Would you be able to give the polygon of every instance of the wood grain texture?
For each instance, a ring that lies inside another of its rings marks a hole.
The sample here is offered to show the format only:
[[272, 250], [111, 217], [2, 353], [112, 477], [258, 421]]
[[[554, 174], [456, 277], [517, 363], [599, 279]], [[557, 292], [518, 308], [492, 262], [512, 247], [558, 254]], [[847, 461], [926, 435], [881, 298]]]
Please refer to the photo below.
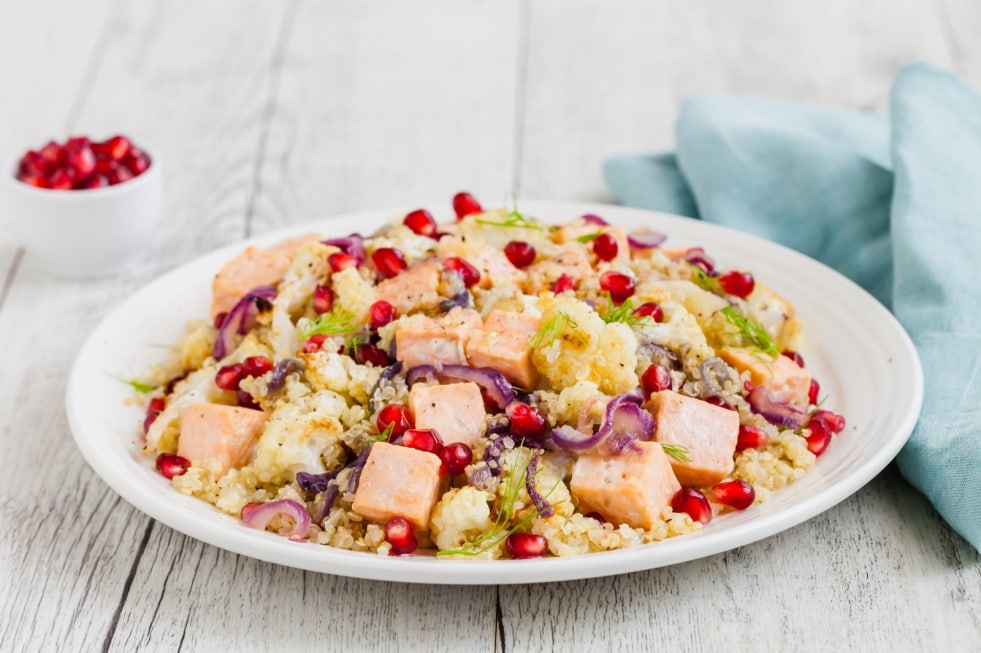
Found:
[[166, 220], [144, 253], [116, 278], [83, 282], [53, 280], [6, 235], [0, 235], [0, 341], [6, 346], [0, 400], [0, 580], [0, 650], [302, 650], [646, 651], [981, 650], [981, 559], [890, 467], [859, 493], [813, 520], [759, 543], [684, 565], [603, 579], [507, 587], [432, 587], [381, 583], [303, 572], [238, 556], [183, 536], [133, 510], [90, 471], [73, 445], [61, 407], [68, 367], [89, 328], [139, 285], [195, 255], [246, 236], [342, 211], [445, 201], [463, 187], [494, 204], [515, 187], [526, 196], [563, 199], [605, 199], [598, 168], [606, 155], [671, 145], [673, 124], [683, 97], [705, 91], [760, 93], [843, 108], [883, 108], [891, 75], [905, 61], [919, 57], [981, 76], [981, 53], [972, 39], [979, 14], [970, 0], [723, 4], [530, 0], [443, 2], [252, 2], [0, 2], [1, 152], [68, 131], [128, 133], [158, 153], [167, 170]]

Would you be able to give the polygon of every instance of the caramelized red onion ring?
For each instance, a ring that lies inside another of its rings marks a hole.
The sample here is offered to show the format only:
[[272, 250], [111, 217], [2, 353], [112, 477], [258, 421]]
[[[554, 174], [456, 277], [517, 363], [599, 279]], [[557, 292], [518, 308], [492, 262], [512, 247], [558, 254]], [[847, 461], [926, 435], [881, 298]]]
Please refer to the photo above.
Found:
[[807, 422], [807, 414], [787, 404], [774, 400], [770, 393], [761, 386], [753, 389], [746, 398], [754, 412], [760, 415], [772, 424], [794, 429], [801, 429]]
[[265, 530], [273, 520], [279, 517], [285, 517], [292, 521], [292, 525], [285, 525], [279, 528], [278, 533], [292, 539], [301, 539], [307, 535], [311, 524], [311, 518], [305, 506], [292, 499], [284, 499], [270, 502], [247, 504], [241, 511], [242, 521], [248, 526], [261, 530]]
[[604, 455], [617, 455], [631, 447], [635, 441], [647, 441], [652, 438], [655, 427], [655, 419], [641, 407], [642, 398], [635, 393], [617, 395], [607, 405], [603, 422], [598, 430], [593, 434], [584, 433], [567, 425], [562, 425], [552, 431], [552, 439], [559, 448], [577, 452], [594, 451]]
[[271, 308], [271, 302], [276, 298], [276, 290], [271, 286], [261, 286], [250, 291], [239, 300], [223, 320], [220, 327], [217, 339], [213, 347], [212, 356], [219, 361], [229, 354], [234, 349], [235, 336], [247, 334], [255, 325], [256, 319], [260, 313]]
[[421, 380], [437, 381], [438, 383], [468, 381], [478, 384], [502, 410], [517, 397], [514, 389], [501, 372], [489, 367], [475, 368], [463, 365], [422, 365], [411, 368], [406, 375], [406, 381], [409, 386]]

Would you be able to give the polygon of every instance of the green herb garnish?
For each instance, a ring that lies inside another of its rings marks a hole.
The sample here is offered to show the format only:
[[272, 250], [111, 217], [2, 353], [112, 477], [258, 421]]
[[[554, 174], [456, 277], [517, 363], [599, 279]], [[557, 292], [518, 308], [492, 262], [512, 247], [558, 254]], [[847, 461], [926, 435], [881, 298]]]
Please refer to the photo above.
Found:
[[576, 239], [578, 242], [586, 244], [591, 242], [601, 235], [602, 231], [596, 231], [596, 232], [585, 234], [577, 237]]
[[353, 331], [358, 327], [354, 323], [354, 316], [351, 312], [340, 309], [336, 309], [326, 313], [322, 314], [313, 320], [309, 321], [302, 329], [301, 334], [301, 338], [305, 340], [315, 335], [344, 335]]
[[530, 341], [530, 345], [534, 348], [551, 345], [565, 326], [574, 329], [578, 328], [578, 324], [566, 313], [562, 311], [558, 311], [554, 316], [542, 324]]
[[389, 441], [394, 430], [395, 423], [393, 421], [387, 425], [383, 431], [376, 436], [365, 438], [366, 445], [375, 443], [376, 442], [385, 442]]
[[679, 462], [691, 462], [690, 453], [688, 447], [683, 445], [665, 443], [661, 443], [662, 448], [665, 453]]
[[609, 308], [599, 315], [605, 322], [610, 323], [618, 322], [626, 324], [632, 328], [644, 326], [650, 322], [649, 316], [641, 316], [634, 314], [633, 301], [629, 298], [616, 307], [608, 291], [606, 295]]
[[[438, 551], [437, 556], [455, 555], [472, 556], [480, 555], [495, 548], [498, 544], [539, 516], [538, 508], [532, 503], [531, 512], [515, 524], [509, 527], [508, 524], [514, 516], [516, 503], [523, 485], [522, 481], [525, 477], [533, 455], [538, 455], [529, 453], [524, 460], [524, 464], [519, 473], [512, 469], [506, 482], [504, 495], [491, 528], [473, 542], [469, 543], [458, 549]], [[545, 495], [544, 499], [551, 495], [561, 482], [561, 478], [555, 484]]]
[[484, 225], [500, 227], [508, 227], [528, 229], [542, 230], [547, 227], [538, 219], [524, 215], [518, 211], [516, 198], [512, 194], [511, 199], [511, 207], [507, 211], [505, 219], [499, 221], [477, 218], [474, 222]]
[[722, 288], [717, 278], [709, 275], [699, 266], [692, 264], [692, 281], [703, 290], [722, 296], [726, 294]]
[[156, 386], [143, 383], [135, 379], [128, 379], [118, 376], [114, 376], [115, 379], [131, 387], [135, 391], [141, 394], [148, 394], [152, 392], [156, 389]]
[[776, 345], [764, 328], [758, 323], [751, 320], [741, 315], [731, 306], [727, 306], [720, 311], [729, 323], [738, 329], [741, 336], [749, 340], [759, 349], [775, 358], [780, 353]]

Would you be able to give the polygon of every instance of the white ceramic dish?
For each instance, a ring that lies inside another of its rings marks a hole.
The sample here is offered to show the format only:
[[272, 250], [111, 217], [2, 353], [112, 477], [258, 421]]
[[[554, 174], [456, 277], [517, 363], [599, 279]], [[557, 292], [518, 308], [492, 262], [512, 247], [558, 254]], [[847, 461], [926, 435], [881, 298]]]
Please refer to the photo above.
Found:
[[[625, 550], [574, 557], [511, 561], [438, 560], [433, 557], [387, 557], [289, 541], [275, 534], [251, 529], [207, 504], [176, 492], [140, 452], [142, 409], [125, 403], [132, 391], [113, 377], [132, 375], [163, 355], [159, 343], [174, 342], [186, 320], [208, 314], [211, 278], [221, 265], [245, 246], [241, 243], [215, 251], [168, 273], [134, 295], [97, 326], [77, 356], [68, 383], [66, 408], [76, 443], [91, 466], [118, 493], [142, 512], [192, 537], [246, 556], [309, 570], [362, 578], [424, 583], [465, 584], [521, 583], [589, 578], [665, 566], [719, 553], [778, 533], [827, 510], [861, 488], [894, 458], [914, 427], [922, 401], [922, 371], [913, 345], [897, 321], [867, 293], [831, 269], [788, 249], [748, 235], [689, 219], [622, 207], [574, 203], [522, 202], [521, 210], [549, 221], [564, 221], [593, 212], [620, 226], [648, 225], [669, 235], [668, 248], [703, 245], [722, 267], [746, 269], [795, 304], [806, 326], [806, 346], [801, 348], [807, 364], [829, 396], [828, 406], [847, 417], [847, 429], [833, 441], [808, 476], [747, 511], [719, 516], [698, 533]], [[256, 238], [247, 242], [268, 245], [296, 233], [316, 231], [332, 237], [358, 231], [366, 234], [400, 212], [384, 211], [339, 217]]]

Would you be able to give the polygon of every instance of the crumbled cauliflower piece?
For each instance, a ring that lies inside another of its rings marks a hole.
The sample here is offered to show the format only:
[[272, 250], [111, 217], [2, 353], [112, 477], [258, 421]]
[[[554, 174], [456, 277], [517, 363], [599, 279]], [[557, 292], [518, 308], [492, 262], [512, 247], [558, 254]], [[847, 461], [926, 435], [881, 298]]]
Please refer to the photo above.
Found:
[[439, 549], [444, 550], [457, 549], [477, 539], [491, 527], [490, 510], [487, 496], [484, 492], [472, 486], [448, 490], [434, 507], [431, 515], [430, 524], [433, 539]]

